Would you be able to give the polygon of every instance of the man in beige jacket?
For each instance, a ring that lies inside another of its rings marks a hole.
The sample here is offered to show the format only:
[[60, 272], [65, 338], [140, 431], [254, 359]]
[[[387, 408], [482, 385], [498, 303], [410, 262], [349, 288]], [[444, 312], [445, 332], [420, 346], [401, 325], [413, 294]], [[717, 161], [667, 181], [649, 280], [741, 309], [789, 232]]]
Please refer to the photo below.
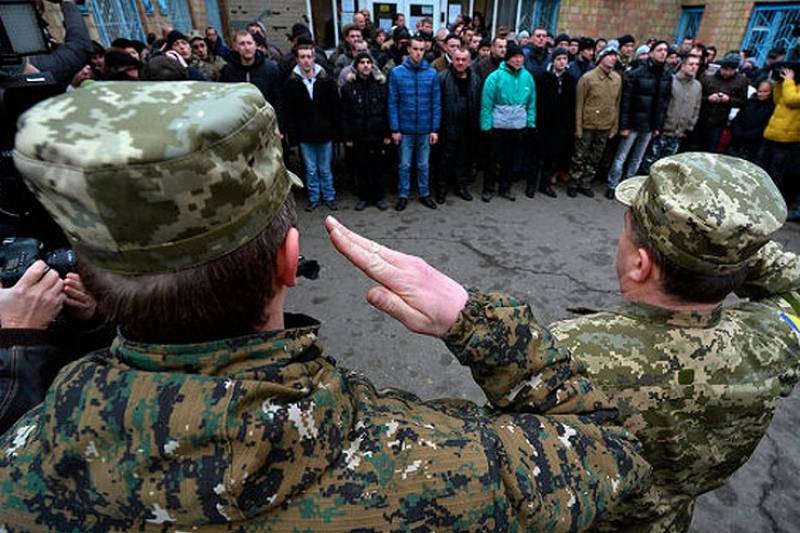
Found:
[[613, 46], [608, 46], [598, 52], [597, 67], [584, 74], [578, 82], [576, 92], [576, 144], [570, 168], [570, 181], [568, 187], [568, 196], [575, 197], [578, 192], [588, 197], [593, 197], [594, 193], [591, 188], [591, 183], [608, 140], [617, 134], [620, 98], [622, 85], [621, 76], [613, 70], [620, 52]]

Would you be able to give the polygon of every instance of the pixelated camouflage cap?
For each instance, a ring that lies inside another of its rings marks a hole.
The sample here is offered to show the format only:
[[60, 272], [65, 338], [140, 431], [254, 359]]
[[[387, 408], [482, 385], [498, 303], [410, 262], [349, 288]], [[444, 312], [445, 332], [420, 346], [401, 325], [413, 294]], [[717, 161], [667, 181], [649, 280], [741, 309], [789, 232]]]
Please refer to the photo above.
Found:
[[742, 159], [710, 153], [685, 153], [661, 159], [652, 165], [649, 176], [630, 177], [616, 188], [616, 198], [632, 209], [632, 214], [658, 250], [679, 266], [698, 273], [716, 275], [728, 274], [736, 271], [769, 240], [770, 235], [782, 226], [787, 217], [787, 207], [780, 193], [768, 174], [756, 165]]
[[101, 82], [39, 103], [20, 118], [14, 154], [15, 163], [36, 196], [64, 230], [81, 258], [103, 269], [126, 273], [156, 273], [180, 270], [203, 264], [232, 252], [258, 235], [272, 220], [294, 185], [301, 186], [300, 180], [285, 169], [274, 111], [254, 85], [199, 82]]

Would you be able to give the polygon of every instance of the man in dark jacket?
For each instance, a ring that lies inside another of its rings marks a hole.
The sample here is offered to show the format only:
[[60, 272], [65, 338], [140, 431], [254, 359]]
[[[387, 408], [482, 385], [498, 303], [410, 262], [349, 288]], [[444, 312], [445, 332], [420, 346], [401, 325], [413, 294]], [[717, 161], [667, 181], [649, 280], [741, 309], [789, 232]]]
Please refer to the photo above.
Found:
[[628, 72], [623, 81], [622, 97], [620, 103], [620, 134], [621, 140], [608, 176], [607, 191], [606, 195], [610, 199], [614, 198], [613, 192], [623, 176], [627, 178], [637, 172], [652, 136], [658, 136], [663, 128], [671, 91], [672, 73], [664, 66], [669, 44], [664, 41], [657, 41], [651, 48], [648, 59], [638, 67]]
[[291, 73], [296, 64], [296, 48], [301, 44], [309, 44], [313, 45], [315, 57], [315, 64], [322, 67], [330, 77], [333, 75], [334, 69], [325, 52], [321, 47], [316, 45], [308, 27], [301, 23], [295, 23], [291, 29], [291, 33], [286, 35], [292, 45], [292, 49], [286, 54], [283, 57], [279, 64], [280, 79], [285, 81]]
[[28, 63], [41, 72], [49, 72], [57, 82], [65, 84], [70, 82], [75, 74], [83, 68], [89, 61], [92, 50], [92, 42], [80, 11], [73, 0], [63, 0], [60, 5], [63, 18], [65, 35], [64, 42], [49, 53], [30, 57]]
[[452, 61], [448, 69], [439, 74], [442, 96], [441, 152], [438, 171], [436, 175], [436, 201], [441, 204], [445, 202], [446, 194], [450, 184], [455, 183], [456, 195], [467, 201], [471, 201], [472, 197], [468, 190], [470, 178], [473, 149], [477, 146], [479, 134], [479, 118], [482, 81], [469, 67], [470, 55], [469, 50], [462, 47], [452, 51]]
[[568, 70], [572, 77], [577, 81], [583, 74], [595, 67], [594, 62], [595, 42], [593, 39], [586, 37], [582, 37], [578, 43], [578, 52], [576, 58], [570, 65]]
[[[556, 48], [551, 55], [551, 64], [547, 71], [536, 79], [537, 101], [537, 124], [539, 135], [538, 149], [542, 168], [542, 172], [538, 190], [544, 194], [553, 198], [557, 196], [550, 183], [551, 178], [555, 172], [560, 170], [567, 171], [570, 164], [574, 142], [576, 94], [577, 81], [567, 70], [568, 50], [563, 48]], [[529, 182], [525, 195], [532, 198], [536, 190], [535, 183]]]
[[507, 45], [507, 40], [504, 38], [496, 37], [492, 40], [489, 57], [480, 59], [477, 64], [474, 71], [483, 83], [489, 75], [497, 69], [505, 57]]
[[209, 53], [219, 57], [221, 57], [227, 61], [229, 58], [231, 51], [225, 44], [215, 28], [208, 26], [205, 31], [205, 38], [208, 45]]
[[406, 208], [410, 190], [410, 177], [412, 160], [416, 161], [419, 198], [421, 203], [431, 209], [436, 209], [436, 204], [430, 196], [429, 185], [429, 164], [430, 146], [438, 143], [438, 133], [441, 121], [441, 93], [437, 74], [423, 58], [425, 51], [425, 38], [416, 34], [411, 40], [408, 56], [401, 65], [392, 69], [389, 81], [389, 100], [388, 104], [390, 127], [394, 144], [400, 146], [399, 183], [399, 192], [396, 210], [401, 211]]
[[383, 157], [385, 153], [385, 147], [390, 141], [387, 114], [387, 98], [386, 77], [379, 71], [374, 70], [372, 57], [366, 52], [359, 52], [354, 59], [355, 73], [350, 75], [341, 89], [342, 117], [342, 137], [351, 151], [354, 168], [354, 180], [359, 198], [354, 210], [361, 211], [372, 203], [381, 210], [386, 210], [388, 206], [383, 198], [384, 188]]
[[706, 73], [700, 81], [703, 87], [703, 103], [701, 109], [699, 124], [701, 131], [701, 149], [716, 153], [723, 130], [727, 125], [731, 109], [744, 107], [747, 97], [749, 81], [747, 77], [737, 72], [740, 62], [739, 54], [728, 54], [719, 62], [720, 68], [713, 74]]
[[336, 128], [339, 123], [338, 111], [339, 107], [337, 84], [323, 68], [315, 63], [315, 52], [313, 44], [301, 44], [295, 47], [296, 64], [284, 87], [283, 96], [286, 132], [290, 144], [299, 144], [306, 172], [306, 185], [309, 196], [306, 211], [313, 211], [318, 205], [321, 199], [330, 210], [334, 211], [338, 209], [331, 168], [333, 141], [336, 137]]
[[532, 49], [525, 57], [524, 66], [534, 78], [546, 71], [548, 63], [547, 38], [547, 30], [541, 27], [534, 29], [531, 41]]
[[229, 63], [223, 67], [220, 76], [220, 82], [248, 82], [256, 85], [266, 100], [274, 107], [280, 118], [281, 116], [279, 81], [279, 73], [277, 64], [272, 60], [267, 58], [257, 50], [255, 42], [251, 34], [246, 31], [238, 31], [234, 37], [234, 43], [235, 51], [229, 53]]

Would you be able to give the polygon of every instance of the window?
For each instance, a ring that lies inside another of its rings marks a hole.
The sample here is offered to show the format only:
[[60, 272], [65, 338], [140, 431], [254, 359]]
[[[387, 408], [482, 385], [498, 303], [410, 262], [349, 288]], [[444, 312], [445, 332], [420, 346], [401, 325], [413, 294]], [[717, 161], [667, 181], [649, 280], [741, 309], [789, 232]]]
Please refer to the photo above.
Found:
[[560, 0], [517, 0], [521, 3], [516, 28], [518, 31], [523, 30], [531, 31], [537, 27], [543, 27], [555, 35], [556, 31], [560, 4]]
[[699, 30], [704, 10], [704, 6], [694, 6], [690, 7], [684, 6], [679, 21], [675, 36], [675, 43], [680, 44], [684, 38], [695, 38]]
[[97, 29], [100, 40], [104, 46], [109, 46], [114, 39], [122, 37], [130, 39], [145, 40], [135, 0], [95, 0], [90, 2], [91, 10]]
[[169, 16], [172, 25], [174, 29], [186, 34], [190, 32], [192, 28], [192, 22], [187, 0], [159, 0], [159, 7], [163, 14]]
[[769, 49], [776, 47], [784, 47], [789, 53], [796, 44], [796, 38], [790, 36], [796, 24], [800, 23], [800, 4], [796, 3], [789, 4], [771, 4], [754, 6], [742, 44], [742, 49], [752, 49], [755, 53], [755, 59], [758, 64], [764, 64]]

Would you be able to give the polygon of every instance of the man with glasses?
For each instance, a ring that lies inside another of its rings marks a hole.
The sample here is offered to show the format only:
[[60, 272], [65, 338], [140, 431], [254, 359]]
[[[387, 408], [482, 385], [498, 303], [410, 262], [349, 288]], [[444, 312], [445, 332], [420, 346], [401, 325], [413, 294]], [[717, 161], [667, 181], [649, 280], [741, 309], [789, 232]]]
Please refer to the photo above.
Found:
[[547, 29], [540, 27], [534, 30], [531, 40], [532, 49], [525, 58], [524, 66], [534, 78], [546, 72], [548, 63], [547, 40]]

